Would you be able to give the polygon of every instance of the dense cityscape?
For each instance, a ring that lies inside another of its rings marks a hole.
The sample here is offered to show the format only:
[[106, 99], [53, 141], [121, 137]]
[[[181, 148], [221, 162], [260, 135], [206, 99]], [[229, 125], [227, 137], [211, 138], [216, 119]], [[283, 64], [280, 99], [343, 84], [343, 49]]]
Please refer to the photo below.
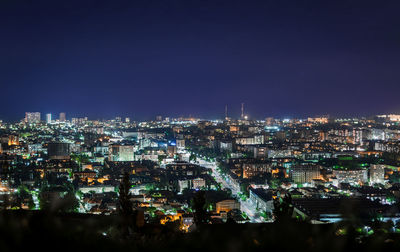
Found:
[[0, 6], [0, 252], [28, 251], [159, 252], [226, 252], [305, 251], [310, 252], [365, 251], [400, 251], [400, 77], [399, 65], [400, 51], [400, 0], [394, 0], [279, 0], [117, 0], [113, 1], [99, 0], [3, 0]]
[[[41, 112], [28, 112], [20, 122], [14, 123], [1, 122], [1, 208], [6, 209], [21, 209], [59, 211], [105, 215], [115, 215], [119, 209], [120, 184], [126, 179], [130, 204], [136, 215], [136, 225], [175, 223], [181, 231], [188, 232], [199, 225], [193, 198], [202, 191], [205, 198], [206, 223], [260, 223], [277, 221], [276, 206], [290, 196], [293, 218], [316, 224], [339, 222], [346, 218], [344, 206], [354, 205], [353, 211], [358, 211], [369, 220], [374, 218], [391, 223], [390, 232], [400, 232], [400, 226], [398, 206], [400, 198], [400, 156], [399, 152], [400, 130], [400, 115], [380, 115], [369, 118], [332, 118], [325, 116], [300, 119], [279, 119], [251, 120], [244, 114], [243, 105], [240, 119], [226, 117], [218, 120], [204, 120], [196, 118], [172, 118], [157, 116], [155, 120], [139, 122], [120, 117], [110, 120], [90, 120], [86, 118], [68, 118], [62, 111], [56, 120], [48, 113], [42, 121]], [[364, 225], [362, 232], [373, 233], [372, 226]]]

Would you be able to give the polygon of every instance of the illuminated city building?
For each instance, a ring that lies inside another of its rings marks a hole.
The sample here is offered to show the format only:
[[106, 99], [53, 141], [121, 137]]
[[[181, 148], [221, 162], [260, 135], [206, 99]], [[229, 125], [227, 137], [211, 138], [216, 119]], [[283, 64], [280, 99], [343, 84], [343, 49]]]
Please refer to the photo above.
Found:
[[61, 112], [59, 115], [59, 121], [61, 122], [65, 122], [66, 120], [66, 113], [65, 112]]
[[256, 135], [252, 137], [239, 137], [235, 139], [236, 143], [236, 144], [243, 145], [251, 145], [264, 144], [264, 135]]
[[396, 114], [391, 114], [387, 115], [379, 115], [376, 117], [380, 118], [393, 122], [400, 122], [400, 115]]
[[9, 135], [8, 140], [8, 145], [11, 146], [15, 145], [19, 145], [19, 136], [17, 135]]
[[290, 175], [294, 183], [301, 184], [306, 183], [310, 183], [315, 179], [320, 179], [320, 167], [315, 165], [302, 165], [298, 166], [293, 166], [290, 172]]
[[71, 119], [71, 123], [77, 125], [84, 125], [88, 120], [88, 118], [86, 117], [82, 117], [84, 118], [73, 118]]
[[220, 147], [220, 151], [232, 152], [233, 148], [233, 144], [232, 140], [221, 140], [219, 143]]
[[195, 189], [200, 189], [205, 187], [206, 185], [206, 181], [202, 178], [196, 178], [192, 180], [194, 190]]
[[176, 146], [178, 150], [178, 151], [182, 152], [183, 149], [184, 151], [185, 147], [185, 139], [177, 139], [176, 142]]
[[109, 153], [108, 157], [110, 161], [134, 161], [134, 146], [132, 145], [125, 145], [113, 144], [108, 147]]
[[251, 203], [257, 210], [265, 212], [271, 212], [273, 208], [273, 196], [272, 192], [261, 188], [253, 189], [255, 188], [250, 188], [249, 191], [249, 200]]
[[47, 113], [49, 114], [46, 114], [46, 123], [49, 124], [52, 122], [52, 117], [51, 113]]
[[49, 143], [47, 146], [47, 152], [50, 160], [57, 160], [62, 159], [60, 160], [68, 159], [70, 158], [71, 148], [70, 144], [68, 143]]
[[240, 210], [240, 203], [234, 199], [229, 199], [221, 201], [220, 201], [216, 203], [216, 212], [219, 213], [223, 211], [224, 212], [229, 212], [235, 209]]
[[328, 123], [329, 119], [328, 117], [317, 117], [311, 118], [311, 117], [306, 121], [313, 123], [325, 124]]
[[175, 145], [170, 145], [168, 146], [167, 147], [167, 153], [169, 157], [174, 157], [174, 156], [177, 152], [177, 146]]
[[367, 183], [368, 179], [368, 170], [364, 169], [350, 169], [346, 170], [342, 169], [335, 169], [334, 171], [333, 169], [333, 174], [337, 179], [339, 183], [359, 184], [363, 184]]
[[376, 164], [372, 164], [370, 167], [370, 183], [373, 184], [384, 184], [385, 170], [385, 165]]
[[268, 156], [268, 148], [266, 147], [254, 147], [254, 158], [264, 158]]
[[25, 115], [25, 122], [28, 123], [39, 123], [41, 120], [41, 113], [39, 112], [26, 112]]
[[271, 172], [271, 164], [269, 163], [258, 162], [256, 163], [243, 163], [242, 166], [243, 175], [241, 176], [244, 178], [250, 178], [261, 175], [262, 174], [266, 174], [267, 172]]

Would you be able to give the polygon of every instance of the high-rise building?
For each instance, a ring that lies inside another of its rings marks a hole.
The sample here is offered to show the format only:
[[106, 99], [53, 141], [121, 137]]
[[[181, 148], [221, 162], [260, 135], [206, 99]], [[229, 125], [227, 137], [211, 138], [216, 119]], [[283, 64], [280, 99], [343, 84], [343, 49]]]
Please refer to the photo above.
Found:
[[130, 118], [128, 117], [125, 118], [125, 123], [130, 123]]
[[353, 129], [352, 135], [353, 137], [353, 143], [356, 144], [362, 145], [363, 143], [363, 133], [362, 129]]
[[385, 165], [376, 164], [372, 164], [370, 167], [370, 183], [373, 184], [384, 184], [385, 169]]
[[162, 116], [158, 115], [160, 116], [156, 116], [156, 121], [162, 121]]
[[112, 161], [134, 161], [134, 146], [132, 145], [124, 145], [114, 144], [109, 146], [109, 160]]
[[59, 115], [59, 121], [61, 122], [65, 122], [66, 120], [66, 113], [65, 112], [61, 112]]
[[319, 166], [313, 165], [302, 165], [300, 166], [296, 166], [292, 168], [291, 173], [291, 177], [295, 183], [311, 183], [313, 179], [319, 179], [320, 177], [320, 170]]
[[49, 124], [52, 122], [52, 117], [51, 113], [47, 113], [49, 114], [46, 114], [46, 123]]
[[26, 112], [25, 115], [25, 122], [28, 123], [39, 123], [41, 119], [41, 115], [40, 112]]
[[61, 159], [61, 160], [70, 158], [71, 148], [70, 144], [68, 143], [61, 143], [57, 142], [55, 143], [49, 143], [47, 147], [47, 151], [48, 153], [49, 159]]
[[181, 149], [185, 149], [185, 139], [177, 139], [176, 141], [176, 145], [178, 149], [183, 150]]
[[225, 120], [227, 121], [231, 120], [230, 119], [228, 115], [228, 105], [225, 105]]
[[333, 170], [333, 174], [337, 179], [338, 183], [361, 184], [365, 184], [368, 180], [368, 170], [364, 169], [351, 169], [347, 170], [337, 169], [338, 170]]

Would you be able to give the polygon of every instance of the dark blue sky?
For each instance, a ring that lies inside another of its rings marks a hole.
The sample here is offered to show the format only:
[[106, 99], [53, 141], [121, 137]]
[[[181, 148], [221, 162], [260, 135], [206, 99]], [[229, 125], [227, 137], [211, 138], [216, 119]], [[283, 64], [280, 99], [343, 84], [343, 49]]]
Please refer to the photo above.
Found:
[[168, 116], [192, 115], [211, 118], [224, 116], [224, 105], [228, 103], [230, 115], [240, 115], [240, 103], [244, 101], [248, 115], [258, 118], [291, 116], [296, 117], [325, 114], [338, 115], [369, 115], [377, 113], [400, 112], [400, 1], [349, 1], [304, 1], [300, 0], [226, 1], [215, 0], [191, 1], [187, 0], [155, 1], [32, 1], [2, 0], [0, 4], [0, 80], [1, 86], [0, 119], [13, 120], [22, 118], [25, 111], [39, 111], [43, 113], [66, 111], [67, 117], [87, 115], [91, 118], [130, 116], [136, 119], [154, 118], [157, 114]]

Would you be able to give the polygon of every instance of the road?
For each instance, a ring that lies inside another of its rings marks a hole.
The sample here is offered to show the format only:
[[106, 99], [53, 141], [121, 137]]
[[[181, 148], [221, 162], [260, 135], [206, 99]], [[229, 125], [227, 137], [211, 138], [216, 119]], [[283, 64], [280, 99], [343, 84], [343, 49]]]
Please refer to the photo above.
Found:
[[241, 207], [241, 211], [245, 213], [248, 217], [252, 223], [258, 223], [263, 222], [263, 218], [259, 216], [255, 207], [251, 204], [249, 199], [245, 200], [242, 200], [239, 193], [240, 193], [240, 189], [235, 187], [228, 179], [224, 178], [224, 176], [218, 172], [217, 165], [215, 161], [214, 162], [205, 160], [203, 157], [197, 157], [197, 161], [191, 161], [191, 163], [197, 164], [204, 167], [209, 168], [212, 170], [212, 176], [215, 178], [216, 182], [220, 183], [222, 187], [222, 189], [229, 189], [232, 191], [232, 195], [233, 195], [239, 200]]

